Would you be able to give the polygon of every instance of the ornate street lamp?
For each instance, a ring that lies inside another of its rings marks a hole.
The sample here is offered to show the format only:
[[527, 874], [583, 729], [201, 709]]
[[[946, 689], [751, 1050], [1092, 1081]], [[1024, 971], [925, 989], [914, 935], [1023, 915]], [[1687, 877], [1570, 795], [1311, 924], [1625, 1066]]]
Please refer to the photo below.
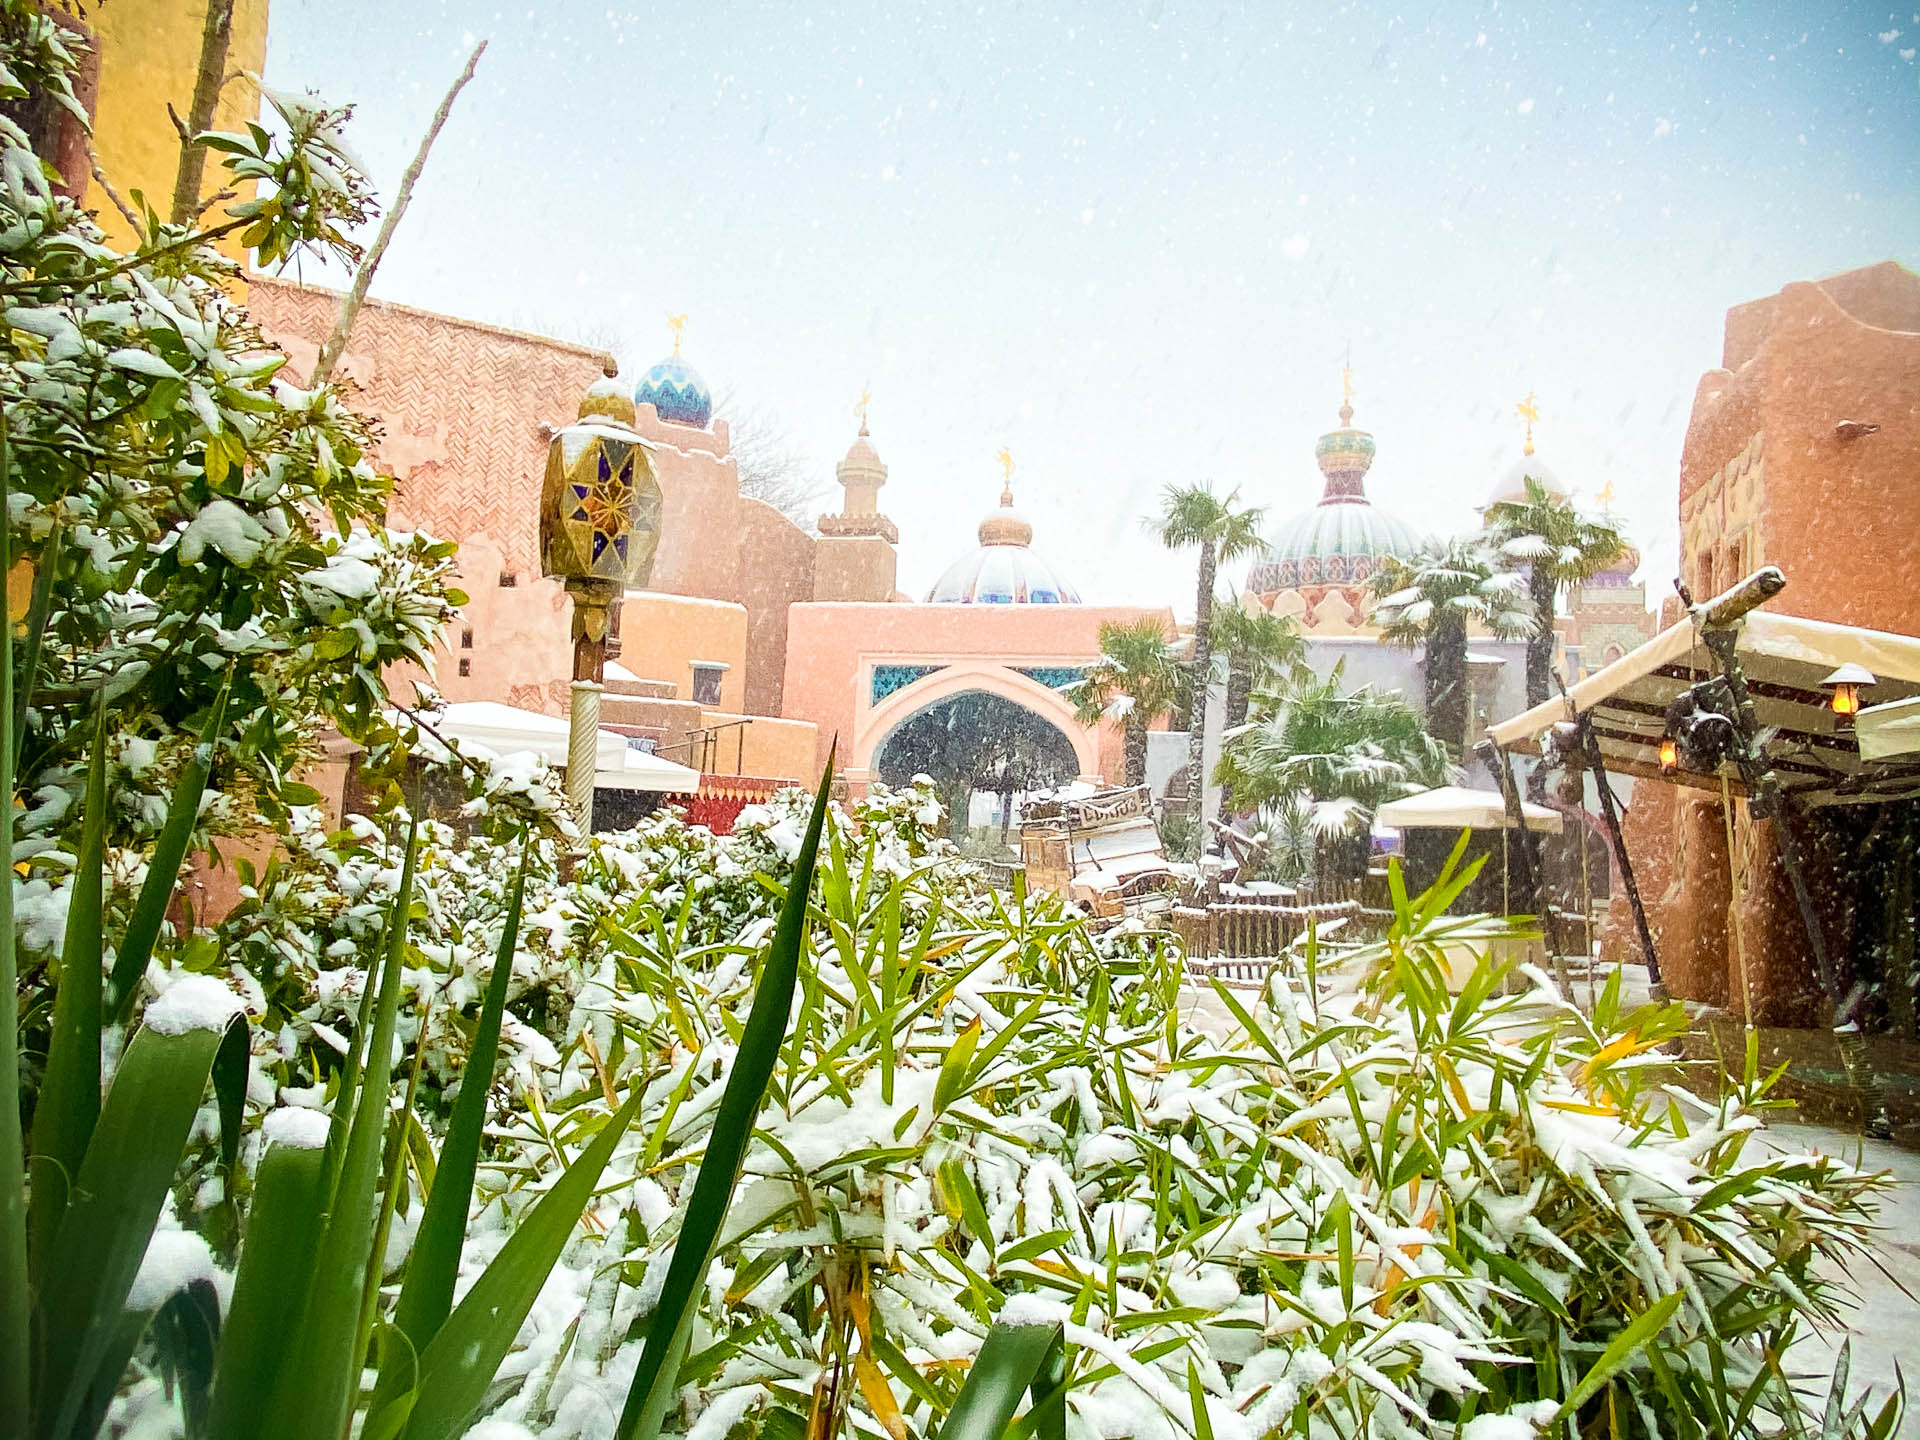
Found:
[[1837, 667], [1820, 682], [1821, 686], [1829, 691], [1831, 711], [1835, 717], [1835, 729], [1841, 731], [1851, 730], [1861, 707], [1860, 688], [1877, 684], [1877, 677], [1865, 667], [1855, 662], [1846, 662]]
[[574, 642], [567, 780], [569, 805], [583, 839], [591, 827], [600, 702], [611, 613], [626, 590], [648, 584], [659, 542], [661, 493], [648, 461], [648, 445], [633, 428], [635, 406], [611, 378], [594, 383], [582, 399], [576, 421], [556, 431], [550, 444], [541, 504], [540, 529], [543, 575], [562, 579], [573, 602], [572, 634]]

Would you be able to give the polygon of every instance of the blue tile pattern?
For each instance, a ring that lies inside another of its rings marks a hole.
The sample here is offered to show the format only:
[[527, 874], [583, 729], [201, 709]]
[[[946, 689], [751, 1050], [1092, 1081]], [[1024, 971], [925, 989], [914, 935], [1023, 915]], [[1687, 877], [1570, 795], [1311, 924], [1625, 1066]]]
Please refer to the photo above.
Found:
[[872, 670], [870, 704], [876, 705], [897, 691], [946, 667], [942, 665], [878, 664]]
[[987, 545], [954, 563], [937, 581], [927, 597], [930, 604], [1076, 604], [1081, 603], [1077, 591], [1058, 577], [1044, 561], [1022, 545]]
[[674, 354], [655, 364], [642, 377], [636, 386], [633, 397], [635, 404], [652, 404], [663, 421], [704, 429], [710, 423], [713, 407], [711, 393], [698, 372]]
[[1012, 667], [1019, 673], [1050, 689], [1058, 690], [1081, 681], [1086, 676], [1086, 666], [1042, 666], [1038, 667]]

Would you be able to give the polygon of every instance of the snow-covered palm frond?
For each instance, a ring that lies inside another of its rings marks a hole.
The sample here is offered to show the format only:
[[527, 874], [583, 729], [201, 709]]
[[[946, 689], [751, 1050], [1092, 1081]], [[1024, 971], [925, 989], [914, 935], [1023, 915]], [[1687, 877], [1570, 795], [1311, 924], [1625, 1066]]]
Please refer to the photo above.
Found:
[[1371, 819], [1371, 810], [1353, 798], [1345, 796], [1313, 803], [1310, 824], [1313, 831], [1319, 837], [1336, 837], [1358, 833]]
[[1586, 557], [1581, 547], [1574, 545], [1567, 545], [1559, 548], [1555, 555], [1557, 563], [1570, 569], [1582, 567], [1585, 563]]
[[1412, 586], [1397, 591], [1383, 598], [1379, 604], [1384, 608], [1392, 608], [1397, 609], [1411, 605], [1421, 599], [1422, 593], [1418, 586]]
[[1434, 608], [1431, 600], [1423, 597], [1413, 601], [1400, 609], [1399, 618], [1405, 623], [1412, 626], [1424, 625], [1430, 618]]
[[1527, 586], [1527, 577], [1523, 572], [1515, 570], [1501, 570], [1493, 573], [1482, 585], [1482, 589], [1489, 592], [1498, 591], [1510, 592], [1517, 595], [1525, 593]]
[[1555, 547], [1545, 537], [1533, 534], [1519, 534], [1508, 539], [1499, 547], [1502, 553], [1512, 558], [1530, 560], [1545, 558], [1555, 554]]

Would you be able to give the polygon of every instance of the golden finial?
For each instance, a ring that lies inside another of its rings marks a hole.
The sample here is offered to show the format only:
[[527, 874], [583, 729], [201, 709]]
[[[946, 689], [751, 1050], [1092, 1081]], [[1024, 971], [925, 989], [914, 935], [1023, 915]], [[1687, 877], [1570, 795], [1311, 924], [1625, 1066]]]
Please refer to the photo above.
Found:
[[1527, 396], [1516, 408], [1517, 413], [1526, 423], [1526, 431], [1523, 452], [1526, 456], [1535, 453], [1531, 429], [1540, 416], [1534, 392], [1530, 390]]
[[1011, 506], [1013, 502], [1011, 492], [1010, 480], [1015, 468], [1015, 462], [1008, 447], [1004, 446], [995, 455], [1003, 470], [1003, 489], [1001, 500], [1002, 506]]
[[864, 387], [858, 401], [855, 410], [860, 420], [859, 434], [863, 436], [868, 435], [868, 410], [871, 398], [870, 387]]
[[1614, 497], [1614, 489], [1610, 479], [1596, 494], [1596, 499], [1600, 502], [1603, 514], [1611, 515], [1611, 507]]
[[680, 351], [682, 336], [688, 320], [688, 315], [684, 313], [677, 314], [669, 313], [666, 318], [674, 337], [673, 344], [673, 355], [678, 356]]
[[1350, 348], [1347, 360], [1343, 365], [1342, 379], [1343, 401], [1339, 414], [1342, 425], [1347, 426], [1351, 424], [1353, 413], [1352, 401], [1354, 392], [1351, 375]]

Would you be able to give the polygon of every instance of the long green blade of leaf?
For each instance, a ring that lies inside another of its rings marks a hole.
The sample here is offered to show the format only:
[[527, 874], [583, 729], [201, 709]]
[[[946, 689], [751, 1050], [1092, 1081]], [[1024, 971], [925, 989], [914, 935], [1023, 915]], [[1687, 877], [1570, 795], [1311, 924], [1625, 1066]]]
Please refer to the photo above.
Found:
[[223, 685], [193, 750], [176, 783], [162, 831], [150, 859], [147, 874], [115, 959], [108, 983], [107, 1013], [122, 1022], [128, 1016], [140, 978], [148, 963], [190, 843], [201, 800], [212, 767], [215, 741], [223, 721], [228, 691]]
[[1064, 1408], [1050, 1392], [1058, 1387], [1058, 1378], [1048, 1372], [1058, 1369], [1063, 1339], [1061, 1324], [996, 1325], [990, 1331], [940, 1431], [938, 1440], [999, 1440], [1011, 1421], [1023, 1394], [1033, 1388], [1037, 1410], [1051, 1403], [1063, 1412], [1041, 1428], [1043, 1435], [1054, 1431], [1055, 1423], [1063, 1425]]
[[0, 406], [0, 803], [6, 810], [0, 825], [0, 1414], [19, 1416], [30, 1414], [30, 1320], [24, 1144], [20, 1121], [18, 1039], [18, 984], [13, 903], [13, 828], [15, 772], [12, 623], [4, 583], [12, 568], [10, 509], [11, 467], [7, 412]]
[[419, 1355], [420, 1379], [406, 1431], [407, 1440], [454, 1440], [472, 1417], [585, 1208], [606, 1165], [637, 1111], [644, 1094], [638, 1088], [605, 1124], [589, 1146], [521, 1222], [511, 1238]]
[[49, 1255], [101, 1108], [101, 939], [102, 933], [105, 794], [106, 706], [102, 698], [95, 709], [80, 851], [72, 882], [46, 1071], [35, 1110], [31, 1157], [30, 1260], [37, 1281], [46, 1280], [39, 1257]]
[[381, 1155], [386, 1135], [392, 1076], [392, 1054], [418, 847], [419, 818], [411, 821], [400, 887], [396, 896], [372, 1034], [367, 1045], [352, 1125], [344, 1145], [324, 1235], [318, 1240], [315, 1273], [299, 1329], [305, 1351], [300, 1364], [282, 1369], [269, 1409], [287, 1440], [340, 1440], [364, 1356], [355, 1354], [366, 1264], [370, 1250]]
[[513, 967], [532, 846], [524, 835], [520, 868], [511, 889], [492, 976], [447, 1133], [434, 1172], [434, 1180], [415, 1240], [392, 1322], [405, 1337], [404, 1367], [382, 1366], [372, 1409], [375, 1414], [412, 1385], [414, 1358], [426, 1350], [450, 1312], [459, 1259], [465, 1236], [474, 1177], [487, 1110], [487, 1097], [497, 1058], [503, 1013]]
[[742, 1038], [734, 1058], [657, 1307], [616, 1431], [617, 1440], [654, 1440], [671, 1397], [700, 1291], [786, 1031], [808, 922], [808, 901], [833, 770], [830, 754]]
[[269, 1142], [256, 1175], [246, 1234], [218, 1358], [207, 1435], [209, 1440], [249, 1440], [258, 1433], [259, 1417], [265, 1415], [281, 1362], [289, 1353], [288, 1339], [299, 1319], [311, 1283], [315, 1251], [313, 1240], [323, 1221], [326, 1181], [325, 1144], [276, 1139]]
[[1575, 1414], [1630, 1357], [1633, 1352], [1662, 1330], [1681, 1302], [1683, 1296], [1677, 1292], [1663, 1298], [1638, 1316], [1614, 1338], [1569, 1395], [1549, 1424], [1556, 1425]]
[[36, 1314], [34, 1434], [48, 1440], [68, 1435], [121, 1322], [121, 1314], [202, 1101], [217, 1055], [225, 1044], [245, 1044], [245, 1025], [236, 1019], [216, 1030], [194, 1022], [183, 1028], [144, 1026], [135, 1034], [117, 1072], [44, 1267]]

